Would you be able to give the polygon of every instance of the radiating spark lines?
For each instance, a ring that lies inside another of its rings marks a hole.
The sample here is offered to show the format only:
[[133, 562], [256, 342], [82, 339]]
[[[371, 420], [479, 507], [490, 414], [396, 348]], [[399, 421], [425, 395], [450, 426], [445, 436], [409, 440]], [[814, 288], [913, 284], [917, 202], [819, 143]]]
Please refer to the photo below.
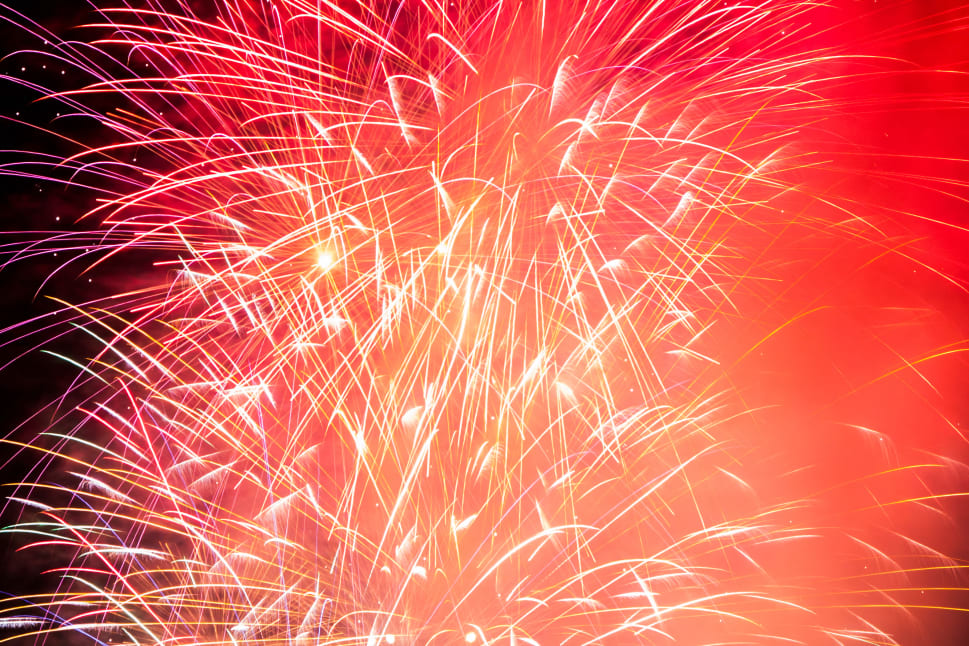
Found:
[[[82, 87], [46, 93], [99, 123], [105, 132], [64, 159], [35, 158], [11, 170], [98, 188], [103, 198], [85, 217], [90, 230], [11, 246], [11, 262], [54, 251], [82, 254], [92, 275], [138, 254], [155, 261], [154, 283], [64, 308], [50, 318], [78, 327], [99, 344], [94, 356], [76, 362], [81, 374], [47, 430], [7, 445], [37, 454], [40, 467], [8, 491], [21, 521], [7, 530], [47, 553], [59, 587], [0, 602], [0, 642], [184, 645], [505, 644], [600, 646], [639, 644], [911, 644], [942, 639], [925, 612], [965, 610], [964, 563], [941, 536], [957, 524], [966, 468], [899, 433], [864, 394], [913, 402], [923, 428], [952, 434], [946, 387], [928, 366], [962, 357], [967, 345], [929, 310], [916, 345], [889, 345], [840, 301], [840, 289], [886, 256], [922, 269], [896, 235], [894, 215], [826, 182], [831, 175], [852, 178], [842, 142], [827, 129], [854, 105], [841, 94], [845, 84], [899, 68], [830, 43], [842, 9], [811, 2], [434, 2], [233, 0], [193, 14], [178, 2], [102, 11], [87, 45], [53, 40], [54, 56], [83, 76]], [[819, 342], [788, 357], [824, 316], [874, 344], [857, 368]], [[845, 381], [833, 397], [799, 370], [825, 360]], [[939, 17], [939, 30], [966, 17]], [[958, 283], [939, 268], [933, 281]]]

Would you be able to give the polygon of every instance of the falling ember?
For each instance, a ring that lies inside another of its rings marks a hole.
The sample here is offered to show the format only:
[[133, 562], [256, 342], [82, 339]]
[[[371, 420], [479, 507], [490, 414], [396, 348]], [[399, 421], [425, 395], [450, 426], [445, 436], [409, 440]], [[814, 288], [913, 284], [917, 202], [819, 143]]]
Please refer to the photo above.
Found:
[[[964, 6], [884, 28], [902, 3], [879, 11], [809, 2], [498, 2], [234, 0], [207, 6], [157, 0], [147, 9], [105, 7], [75, 41], [58, 40], [18, 13], [14, 21], [43, 41], [50, 61], [69, 68], [76, 85], [41, 93], [93, 124], [81, 138], [48, 124], [73, 149], [59, 157], [10, 152], [6, 173], [98, 191], [101, 200], [71, 229], [7, 245], [6, 269], [63, 253], [85, 281], [114, 272], [98, 297], [61, 300], [57, 312], [7, 330], [8, 348], [42, 337], [41, 347], [77, 370], [73, 384], [6, 442], [12, 455], [29, 453], [35, 465], [5, 491], [18, 522], [5, 529], [54, 587], [0, 599], [0, 643], [366, 645], [957, 644], [969, 603], [962, 542], [967, 478], [958, 373], [965, 368], [968, 302], [957, 262], [932, 250], [965, 236], [964, 221], [935, 209], [965, 207], [965, 161], [916, 143], [890, 150], [864, 128], [895, 110], [966, 116], [963, 60], [901, 63], [886, 44], [940, 44], [969, 20]], [[87, 338], [70, 353], [55, 343], [68, 329]], [[849, 48], [845, 42], [881, 19], [883, 25]], [[886, 78], [922, 88], [900, 94]], [[940, 132], [959, 119], [939, 115]]]

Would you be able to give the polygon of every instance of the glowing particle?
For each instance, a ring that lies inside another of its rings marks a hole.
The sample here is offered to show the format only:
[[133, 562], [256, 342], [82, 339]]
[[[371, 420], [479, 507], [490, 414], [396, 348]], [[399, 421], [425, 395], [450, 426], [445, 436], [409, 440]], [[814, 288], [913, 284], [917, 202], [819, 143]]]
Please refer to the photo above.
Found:
[[317, 265], [322, 271], [327, 272], [331, 270], [335, 264], [335, 259], [332, 253], [326, 251], [318, 253], [317, 260]]

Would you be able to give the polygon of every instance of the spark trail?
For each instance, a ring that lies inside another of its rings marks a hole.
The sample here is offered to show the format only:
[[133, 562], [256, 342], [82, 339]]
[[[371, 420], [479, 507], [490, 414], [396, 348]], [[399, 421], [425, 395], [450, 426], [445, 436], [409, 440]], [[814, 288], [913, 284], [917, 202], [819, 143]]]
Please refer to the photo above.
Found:
[[[949, 382], [930, 367], [960, 359], [965, 342], [931, 306], [918, 310], [904, 289], [849, 306], [880, 260], [930, 273], [903, 235], [906, 216], [863, 201], [849, 159], [855, 149], [834, 133], [845, 112], [871, 110], [893, 98], [844, 90], [899, 68], [831, 44], [840, 9], [809, 2], [344, 2], [232, 0], [193, 14], [180, 2], [102, 11], [89, 44], [51, 41], [83, 86], [53, 97], [109, 132], [63, 160], [22, 162], [11, 170], [97, 187], [104, 199], [84, 218], [89, 230], [17, 245], [10, 258], [57, 251], [79, 253], [91, 273], [139, 255], [156, 261], [151, 283], [64, 308], [53, 318], [98, 340], [98, 352], [78, 360], [77, 408], [55, 410], [48, 432], [20, 447], [48, 466], [8, 490], [22, 521], [6, 531], [28, 536], [62, 578], [57, 590], [4, 601], [0, 637], [53, 643], [367, 645], [879, 644], [940, 642], [943, 620], [965, 608], [963, 565], [951, 540], [966, 470], [883, 414], [898, 402], [916, 415], [924, 436], [958, 435], [946, 406]], [[931, 24], [944, 27], [967, 17], [944, 15]], [[930, 280], [945, 286], [955, 282], [939, 271]], [[858, 345], [833, 351], [832, 337]]]

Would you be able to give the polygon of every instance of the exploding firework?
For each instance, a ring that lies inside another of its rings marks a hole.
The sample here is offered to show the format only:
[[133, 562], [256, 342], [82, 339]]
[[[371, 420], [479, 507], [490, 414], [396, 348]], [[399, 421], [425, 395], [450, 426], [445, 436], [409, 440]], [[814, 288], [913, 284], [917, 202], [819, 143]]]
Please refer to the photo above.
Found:
[[[965, 606], [957, 505], [965, 485], [950, 367], [962, 359], [964, 333], [937, 300], [914, 294], [925, 286], [962, 298], [956, 279], [920, 256], [919, 227], [959, 234], [958, 223], [907, 208], [908, 186], [959, 192], [956, 177], [865, 166], [873, 148], [851, 119], [897, 102], [882, 79], [924, 79], [932, 73], [879, 57], [842, 51], [848, 9], [811, 2], [499, 2], [232, 0], [190, 10], [181, 2], [103, 11], [82, 42], [55, 39], [21, 14], [15, 21], [45, 42], [50, 59], [79, 82], [69, 90], [41, 94], [93, 124], [71, 151], [52, 160], [36, 155], [8, 163], [7, 172], [96, 189], [100, 198], [74, 229], [11, 245], [8, 263], [60, 253], [57, 274], [155, 265], [113, 280], [107, 294], [73, 303], [10, 333], [47, 344], [70, 326], [98, 344], [88, 355], [60, 353], [78, 369], [75, 383], [29, 425], [44, 430], [7, 443], [37, 464], [7, 495], [20, 520], [9, 529], [57, 580], [54, 589], [7, 598], [0, 616], [2, 635], [48, 643], [368, 645], [473, 643], [539, 645], [940, 643], [947, 618]], [[881, 36], [913, 42], [965, 25], [964, 10], [906, 24]], [[911, 95], [907, 108], [955, 107], [958, 93]], [[872, 187], [894, 187], [896, 203], [877, 199]]]

